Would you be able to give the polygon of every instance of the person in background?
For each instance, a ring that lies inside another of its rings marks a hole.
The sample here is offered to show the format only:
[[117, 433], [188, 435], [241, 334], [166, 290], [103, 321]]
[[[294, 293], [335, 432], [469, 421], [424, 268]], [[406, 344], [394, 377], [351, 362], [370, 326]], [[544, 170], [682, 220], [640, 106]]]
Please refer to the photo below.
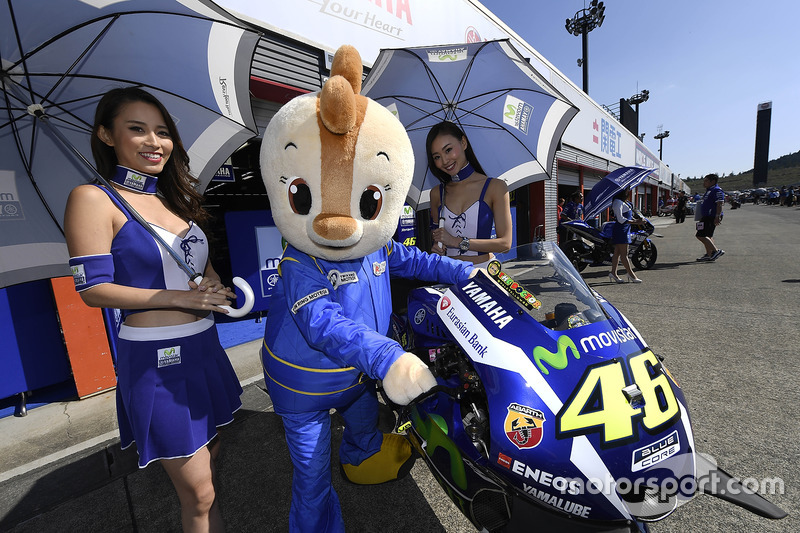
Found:
[[685, 193], [685, 191], [681, 190], [678, 195], [677, 201], [675, 207], [675, 215], [676, 223], [681, 223], [685, 222], [686, 215], [687, 209], [687, 204], [688, 198]]
[[716, 226], [721, 224], [723, 215], [724, 193], [718, 185], [718, 174], [708, 174], [703, 179], [703, 183], [706, 188], [706, 191], [697, 207], [700, 210], [699, 219], [696, 223], [696, 238], [703, 244], [706, 254], [696, 259], [698, 261], [709, 261], [713, 262], [725, 253], [725, 251], [717, 247], [713, 239]]
[[557, 217], [558, 223], [560, 223], [563, 210], [563, 209], [565, 202], [564, 198], [560, 198], [558, 199], [557, 210]]
[[219, 340], [212, 311], [228, 313], [219, 306], [228, 305], [235, 294], [221, 282], [209, 260], [208, 239], [198, 224], [208, 220], [195, 187], [198, 181], [189, 174], [189, 159], [172, 118], [161, 102], [140, 87], [110, 89], [97, 104], [91, 144], [96, 167], [103, 178], [187, 261], [187, 265], [203, 275], [199, 283], [188, 281], [185, 273], [112, 193], [100, 184], [79, 185], [70, 193], [65, 214], [65, 232], [76, 289], [88, 306], [121, 309], [123, 319], [117, 345], [117, 413], [121, 446], [125, 448], [136, 442], [140, 468], [159, 460], [174, 485], [180, 501], [183, 531], [223, 532], [224, 526], [216, 497], [214, 464], [220, 449], [217, 428], [232, 421], [234, 412], [241, 407], [239, 380]]
[[565, 227], [561, 225], [564, 222], [568, 222], [574, 220], [583, 220], [583, 207], [582, 202], [583, 196], [580, 191], [575, 191], [569, 195], [569, 201], [566, 202], [561, 212], [559, 220], [559, 226], [557, 227], [557, 231], [559, 242], [563, 242], [568, 238], [569, 234]]
[[493, 258], [494, 254], [508, 251], [512, 243], [512, 222], [509, 191], [503, 181], [487, 177], [479, 163], [465, 134], [454, 122], [444, 121], [432, 127], [428, 133], [426, 141], [426, 150], [429, 168], [432, 174], [439, 179], [440, 185], [430, 190], [432, 224], [439, 225], [432, 232], [432, 252], [471, 262], [480, 268]]
[[625, 281], [617, 276], [617, 269], [621, 261], [627, 273], [627, 281], [634, 283], [642, 283], [641, 279], [637, 277], [632, 268], [628, 255], [628, 245], [630, 242], [630, 225], [639, 223], [633, 219], [633, 211], [631, 205], [627, 202], [628, 194], [628, 190], [621, 190], [614, 197], [612, 205], [612, 211], [615, 223], [612, 228], [612, 242], [614, 249], [612, 256], [611, 270], [609, 273], [610, 280], [615, 283], [624, 283]]
[[575, 191], [570, 196], [570, 200], [565, 204], [560, 218], [564, 221], [579, 220], [583, 220], [583, 206], [582, 202], [583, 198], [583, 194], [579, 191]]

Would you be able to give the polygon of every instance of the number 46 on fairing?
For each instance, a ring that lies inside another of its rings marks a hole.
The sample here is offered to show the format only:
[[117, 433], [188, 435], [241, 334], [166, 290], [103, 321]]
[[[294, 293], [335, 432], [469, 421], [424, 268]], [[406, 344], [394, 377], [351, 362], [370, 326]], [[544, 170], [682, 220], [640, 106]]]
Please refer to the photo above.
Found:
[[[648, 433], [656, 433], [673, 423], [680, 413], [678, 402], [669, 380], [657, 358], [650, 350], [630, 357], [626, 361], [614, 360], [589, 367], [557, 415], [556, 437], [560, 439], [599, 432], [602, 446], [611, 447], [623, 444], [637, 437], [638, 429], [634, 426], [639, 421]], [[636, 383], [641, 392], [643, 403], [642, 407], [633, 407], [623, 392], [624, 387]]]

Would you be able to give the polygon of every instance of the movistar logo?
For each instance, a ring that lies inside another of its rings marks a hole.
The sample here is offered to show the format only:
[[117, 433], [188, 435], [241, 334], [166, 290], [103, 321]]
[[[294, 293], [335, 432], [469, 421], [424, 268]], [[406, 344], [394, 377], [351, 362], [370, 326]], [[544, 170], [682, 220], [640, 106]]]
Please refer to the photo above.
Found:
[[586, 354], [604, 347], [609, 347], [613, 344], [621, 344], [636, 338], [630, 328], [618, 328], [613, 330], [595, 335], [585, 337], [580, 340], [581, 346]]
[[549, 370], [544, 366], [543, 361], [553, 368], [559, 370], [566, 368], [569, 362], [567, 350], [571, 350], [575, 359], [580, 359], [580, 355], [574, 342], [567, 335], [563, 335], [558, 338], [557, 345], [557, 352], [552, 352], [541, 346], [534, 347], [533, 355], [535, 362], [544, 375], [549, 375]]

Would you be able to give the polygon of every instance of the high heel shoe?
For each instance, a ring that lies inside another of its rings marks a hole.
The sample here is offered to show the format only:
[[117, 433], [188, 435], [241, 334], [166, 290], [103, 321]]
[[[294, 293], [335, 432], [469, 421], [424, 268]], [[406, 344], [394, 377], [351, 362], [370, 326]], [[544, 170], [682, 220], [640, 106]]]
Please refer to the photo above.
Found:
[[609, 273], [609, 278], [612, 283], [625, 283], [625, 281], [614, 274], [613, 273]]
[[627, 275], [628, 279], [628, 282], [635, 283], [642, 283], [642, 280], [639, 278], [635, 278], [629, 274]]

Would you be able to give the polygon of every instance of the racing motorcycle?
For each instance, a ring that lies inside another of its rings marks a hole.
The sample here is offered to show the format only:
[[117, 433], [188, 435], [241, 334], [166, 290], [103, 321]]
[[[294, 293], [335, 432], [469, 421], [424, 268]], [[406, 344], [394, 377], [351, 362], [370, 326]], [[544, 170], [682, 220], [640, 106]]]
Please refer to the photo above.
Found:
[[[580, 273], [588, 266], [610, 265], [614, 247], [612, 240], [612, 227], [617, 222], [612, 221], [604, 223], [599, 229], [591, 226], [581, 220], [574, 220], [561, 223], [561, 227], [565, 230], [566, 239], [561, 243], [561, 248]], [[662, 237], [654, 232], [654, 226], [638, 209], [633, 208], [634, 218], [641, 220], [641, 224], [633, 225], [630, 232], [631, 242], [628, 248], [629, 258], [638, 269], [650, 269], [657, 261], [657, 249], [650, 236]]]
[[735, 480], [696, 451], [688, 407], [682, 391], [658, 355], [652, 351], [633, 325], [612, 305], [588, 286], [556, 244], [540, 240], [513, 250], [468, 281], [452, 286], [426, 286], [410, 289], [404, 306], [392, 313], [392, 334], [407, 350], [419, 355], [436, 377], [438, 385], [403, 408], [383, 399], [395, 411], [398, 431], [405, 434], [452, 501], [480, 531], [529, 531], [533, 524], [541, 531], [622, 532], [648, 531], [647, 522], [660, 520], [701, 491], [710, 492], [768, 518], [783, 518], [785, 512], [757, 494], [742, 489]]

